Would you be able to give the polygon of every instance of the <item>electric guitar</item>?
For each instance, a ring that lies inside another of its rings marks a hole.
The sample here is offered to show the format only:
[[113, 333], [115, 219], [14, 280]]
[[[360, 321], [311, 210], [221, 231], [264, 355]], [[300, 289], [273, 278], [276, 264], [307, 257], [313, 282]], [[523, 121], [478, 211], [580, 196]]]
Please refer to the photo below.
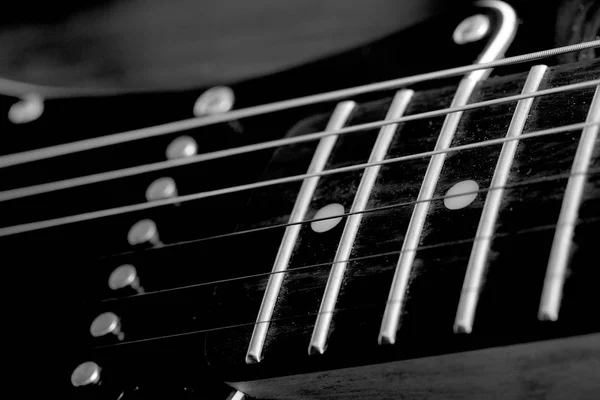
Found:
[[[542, 10], [495, 0], [484, 0], [353, 50], [265, 77], [208, 88], [149, 92], [87, 91], [0, 81], [0, 248], [3, 254], [3, 334], [8, 385], [26, 399], [41, 395], [79, 399], [245, 399], [565, 399], [596, 399], [600, 394], [600, 272], [596, 250], [600, 225], [600, 69], [596, 55], [600, 5], [593, 1], [569, 2]], [[550, 22], [559, 10], [558, 24], [574, 28], [553, 31]]]

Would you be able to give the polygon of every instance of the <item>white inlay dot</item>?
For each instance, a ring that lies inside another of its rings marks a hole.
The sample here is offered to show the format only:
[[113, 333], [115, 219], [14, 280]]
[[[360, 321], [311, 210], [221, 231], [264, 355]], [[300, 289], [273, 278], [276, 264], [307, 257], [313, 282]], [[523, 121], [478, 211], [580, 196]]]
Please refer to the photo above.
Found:
[[21, 98], [21, 100], [11, 106], [8, 113], [8, 117], [9, 121], [15, 124], [22, 124], [34, 121], [42, 115], [44, 110], [44, 105], [43, 98], [36, 94], [30, 94]]
[[224, 113], [232, 109], [234, 104], [235, 98], [233, 90], [231, 88], [224, 86], [217, 86], [205, 91], [196, 101], [193, 108], [193, 113], [197, 118], [206, 115], [211, 115]]
[[314, 216], [313, 219], [329, 218], [322, 220], [312, 222], [311, 225], [312, 230], [318, 233], [326, 232], [332, 229], [339, 224], [342, 218], [343, 217], [333, 218], [330, 217], [340, 216], [344, 214], [344, 206], [336, 202], [320, 208]]
[[448, 190], [444, 199], [444, 205], [451, 210], [455, 210], [464, 208], [471, 204], [476, 198], [478, 194], [479, 186], [477, 182], [473, 180], [466, 180], [457, 183]]
[[196, 142], [192, 137], [186, 136], [182, 136], [173, 140], [168, 146], [166, 151], [166, 155], [169, 160], [181, 158], [190, 157], [197, 154], [198, 146]]

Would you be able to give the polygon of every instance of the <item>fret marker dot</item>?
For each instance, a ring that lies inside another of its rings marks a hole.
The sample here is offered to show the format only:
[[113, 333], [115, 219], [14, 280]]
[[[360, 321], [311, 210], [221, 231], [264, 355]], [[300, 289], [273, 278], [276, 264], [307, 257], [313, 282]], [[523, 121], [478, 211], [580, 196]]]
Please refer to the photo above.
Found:
[[175, 139], [171, 142], [167, 148], [166, 153], [167, 159], [171, 160], [174, 159], [189, 157], [196, 155], [198, 151], [198, 146], [196, 142], [192, 137], [186, 136], [182, 136]]
[[43, 114], [44, 106], [43, 98], [36, 94], [30, 94], [21, 98], [21, 100], [11, 106], [8, 113], [8, 120], [14, 124], [22, 124], [31, 122], [36, 120]]
[[117, 290], [129, 287], [139, 293], [143, 293], [144, 289], [140, 285], [140, 281], [136, 270], [134, 266], [129, 264], [124, 264], [115, 269], [110, 275], [108, 283], [109, 287], [113, 290]]
[[155, 222], [149, 219], [144, 219], [134, 224], [130, 229], [128, 235], [128, 240], [129, 244], [133, 246], [147, 243], [151, 244], [156, 245], [160, 244], [157, 228]]
[[146, 200], [151, 201], [165, 199], [177, 196], [177, 191], [175, 182], [172, 178], [168, 177], [164, 177], [158, 179], [151, 183], [147, 189], [146, 194]]
[[318, 233], [322, 233], [328, 231], [332, 229], [340, 223], [342, 217], [334, 218], [329, 217], [333, 217], [344, 214], [344, 208], [342, 204], [336, 203], [332, 203], [319, 209], [312, 219], [329, 218], [324, 220], [316, 221], [312, 222], [311, 225], [312, 230]]
[[72, 385], [76, 387], [89, 385], [98, 383], [100, 379], [100, 367], [96, 363], [92, 362], [86, 362], [79, 365], [73, 372], [71, 377], [71, 381]]
[[224, 113], [232, 109], [234, 104], [235, 98], [233, 90], [231, 88], [224, 86], [217, 86], [205, 91], [196, 101], [193, 108], [193, 112], [194, 116], [199, 117], [207, 115], [212, 115]]
[[473, 180], [466, 180], [457, 183], [448, 190], [444, 199], [444, 205], [451, 210], [456, 210], [464, 208], [471, 204], [477, 197], [479, 188], [478, 183]]

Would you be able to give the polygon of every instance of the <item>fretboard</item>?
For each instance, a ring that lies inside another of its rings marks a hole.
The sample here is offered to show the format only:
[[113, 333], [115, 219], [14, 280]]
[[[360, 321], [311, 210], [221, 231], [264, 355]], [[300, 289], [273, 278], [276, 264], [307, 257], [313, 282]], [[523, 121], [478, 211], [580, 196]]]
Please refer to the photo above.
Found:
[[[571, 124], [598, 121], [598, 101], [593, 102], [595, 87], [534, 98], [525, 95], [591, 79], [598, 75], [596, 66], [579, 76], [566, 67], [548, 68], [539, 66], [518, 77], [496, 78], [477, 86], [467, 103], [483, 102], [501, 96], [524, 95], [522, 100], [464, 112], [444, 149], [439, 147], [439, 132], [444, 131], [445, 117], [402, 123], [390, 133], [389, 128], [338, 138], [325, 169], [397, 159], [365, 170], [350, 171], [319, 178], [304, 217], [308, 221], [342, 212], [350, 215], [334, 223], [319, 225], [324, 220], [298, 227], [292, 241], [285, 233], [269, 253], [275, 266], [285, 256], [285, 266], [278, 265], [271, 277], [257, 278], [255, 283], [229, 283], [220, 294], [220, 314], [230, 324], [243, 323], [232, 315], [257, 314], [256, 327], [246, 326], [229, 335], [215, 334], [211, 341], [215, 361], [230, 369], [237, 364], [242, 377], [254, 370], [245, 370], [240, 352], [246, 348], [246, 362], [264, 364], [264, 368], [277, 368], [278, 373], [301, 371], [314, 363], [326, 365], [356, 365], [360, 363], [437, 354], [595, 332], [598, 324], [581, 316], [599, 300], [589, 285], [597, 273], [585, 265], [598, 221], [596, 210], [598, 151], [594, 127], [559, 130]], [[388, 118], [400, 118], [451, 105], [454, 93], [417, 92], [413, 95], [400, 90], [393, 99], [358, 105], [348, 124], [353, 125]], [[277, 157], [306, 165], [320, 151], [314, 147], [312, 152], [281, 151]], [[285, 196], [290, 211], [302, 192], [297, 186]], [[444, 158], [440, 169], [427, 181], [434, 157]], [[263, 248], [249, 252], [247, 266], [256, 265], [250, 260], [263, 257]], [[266, 198], [256, 199], [262, 213]], [[225, 343], [232, 343], [230, 352], [221, 351]], [[321, 116], [322, 124], [336, 115]], [[415, 216], [420, 206], [425, 208], [421, 217]], [[380, 147], [389, 134], [389, 147]], [[414, 159], [412, 154], [431, 153]], [[556, 252], [568, 255], [559, 260]], [[575, 214], [564, 210], [575, 207]], [[325, 127], [313, 125], [316, 131]]]

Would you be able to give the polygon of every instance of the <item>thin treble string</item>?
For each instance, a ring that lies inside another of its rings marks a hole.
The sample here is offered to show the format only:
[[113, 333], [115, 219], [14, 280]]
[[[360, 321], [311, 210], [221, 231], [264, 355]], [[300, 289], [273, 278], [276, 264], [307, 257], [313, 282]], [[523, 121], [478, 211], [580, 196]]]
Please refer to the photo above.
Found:
[[[346, 217], [357, 214], [365, 215], [407, 206], [415, 205], [422, 202], [431, 202], [474, 194], [481, 194], [500, 189], [506, 190], [568, 178], [579, 175], [586, 175], [590, 176], [600, 173], [600, 168], [583, 172], [558, 174], [524, 181], [502, 186], [491, 187], [452, 195], [434, 197], [429, 199], [399, 203], [367, 209], [363, 211], [351, 212], [328, 217], [312, 219], [293, 223], [273, 225], [193, 240], [180, 242], [142, 250], [143, 253], [162, 250], [169, 248], [198, 243], [211, 240], [247, 234], [295, 225], [302, 225], [314, 222]], [[183, 290], [237, 281], [249, 280], [279, 274], [330, 266], [337, 263], [357, 261], [376, 257], [402, 254], [402, 251], [388, 252], [336, 261], [300, 266], [290, 270], [260, 273], [206, 282], [197, 283], [183, 286], [133, 294], [128, 296], [102, 299], [101, 302], [106, 302], [118, 300], [124, 298], [146, 296]], [[419, 246], [415, 249], [405, 251], [418, 251], [451, 245], [474, 242], [474, 239], [465, 239], [457, 241], [443, 242], [434, 244]], [[118, 257], [137, 253], [139, 251], [130, 251], [101, 258]], [[512, 233], [496, 233], [492, 238], [502, 237]]]
[[16, 225], [0, 228], [0, 237], [8, 236], [47, 228], [124, 214], [163, 206], [244, 191], [298, 181], [317, 176], [325, 176], [363, 169], [373, 166], [390, 164], [408, 160], [432, 156], [437, 154], [448, 153], [500, 144], [514, 140], [521, 140], [567, 132], [600, 124], [596, 122], [586, 122], [574, 124], [527, 133], [516, 137], [508, 137], [452, 147], [441, 150], [437, 150], [382, 160], [375, 162], [354, 165], [326, 170], [316, 173], [308, 173], [252, 183], [164, 199], [90, 212], [52, 219]]
[[[360, 211], [349, 212], [320, 218], [314, 218], [301, 221], [276, 224], [215, 235], [197, 239], [186, 240], [141, 250], [143, 252], [149, 252], [156, 251], [214, 240], [222, 239], [265, 231], [285, 228], [296, 225], [307, 225], [314, 222], [318, 222], [347, 217], [358, 214], [370, 214], [402, 207], [415, 205], [419, 203], [440, 201], [445, 199], [475, 194], [483, 194], [492, 190], [503, 189], [509, 189], [569, 178], [573, 176], [582, 175], [592, 176], [600, 172], [600, 169], [591, 169], [586, 172], [581, 173], [567, 173], [551, 175], [500, 186], [483, 188], [476, 190], [441, 196], [436, 196], [428, 199], [424, 199], [392, 204], [384, 206], [370, 208]], [[102, 256], [96, 260], [100, 260], [131, 255], [140, 252], [140, 250], [133, 250]]]
[[566, 53], [579, 51], [592, 48], [600, 47], [600, 40], [588, 42], [506, 58], [486, 63], [475, 64], [422, 74], [371, 84], [288, 100], [236, 110], [217, 115], [188, 119], [151, 127], [133, 130], [120, 133], [23, 152], [10, 155], [0, 158], [0, 168], [73, 153], [163, 135], [215, 124], [232, 121], [305, 106], [315, 104], [342, 99], [367, 93], [398, 88], [422, 82], [463, 75], [476, 70], [489, 69], [546, 58]]
[[[388, 300], [384, 302], [377, 302], [360, 305], [356, 305], [352, 307], [336, 308], [332, 311], [318, 312], [276, 318], [272, 318], [267, 321], [255, 321], [244, 323], [221, 326], [192, 331], [141, 339], [119, 342], [92, 347], [95, 349], [120, 346], [139, 343], [187, 336], [196, 334], [207, 333], [239, 328], [250, 327], [260, 323], [269, 323], [293, 320], [304, 319], [308, 317], [315, 317], [321, 314], [330, 313], [336, 313], [342, 311], [350, 311], [360, 309], [384, 306], [391, 302]], [[539, 232], [558, 229], [566, 223], [559, 223], [561, 224], [546, 225], [530, 228], [511, 233], [502, 233], [493, 235], [489, 237], [477, 237], [444, 244], [445, 245], [472, 243], [479, 240], [486, 240]], [[600, 221], [600, 217], [592, 217], [577, 221], [581, 225]], [[290, 273], [297, 270], [293, 270], [283, 271], [278, 273]], [[398, 251], [390, 254], [399, 254], [403, 251]], [[425, 246], [421, 247], [416, 250], [424, 250]], [[347, 262], [353, 260], [347, 260], [339, 262]], [[328, 263], [324, 265], [331, 265], [334, 263]], [[125, 299], [128, 297], [122, 297], [119, 299]], [[407, 251], [416, 251], [414, 250], [404, 250]], [[441, 247], [440, 245], [435, 247]]]
[[[274, 148], [311, 141], [334, 135], [343, 135], [382, 127], [388, 125], [408, 122], [442, 116], [456, 112], [472, 110], [524, 99], [549, 95], [588, 88], [600, 84], [599, 79], [537, 91], [530, 93], [514, 95], [470, 104], [425, 112], [401, 117], [396, 119], [377, 121], [343, 128], [336, 130], [319, 132], [293, 137], [280, 139], [231, 148], [193, 156], [159, 162], [117, 170], [105, 172], [36, 185], [8, 190], [0, 192], [0, 202], [61, 190], [117, 179], [138, 175], [145, 173], [218, 159]], [[2, 162], [0, 157], [0, 168]]]

